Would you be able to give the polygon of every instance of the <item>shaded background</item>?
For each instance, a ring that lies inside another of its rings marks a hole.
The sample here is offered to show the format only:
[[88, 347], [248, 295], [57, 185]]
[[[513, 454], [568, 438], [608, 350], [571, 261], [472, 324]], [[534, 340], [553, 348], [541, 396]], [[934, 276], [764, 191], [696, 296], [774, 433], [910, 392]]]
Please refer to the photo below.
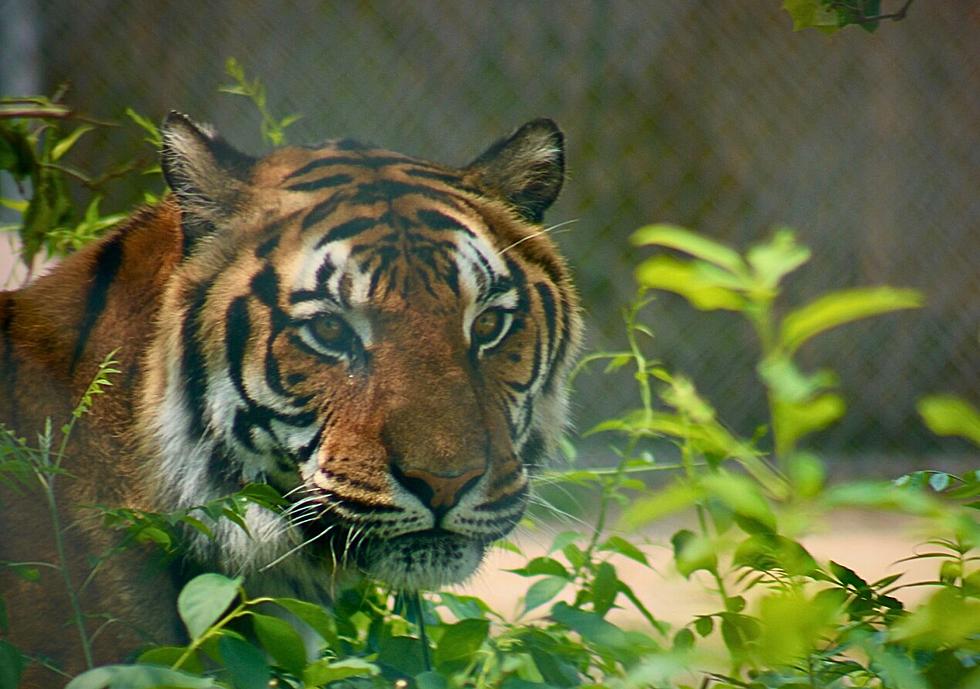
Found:
[[[883, 24], [873, 36], [853, 27], [831, 37], [812, 31], [795, 33], [778, 0], [734, 3], [669, 0], [626, 2], [233, 2], [229, 0], [146, 2], [0, 0], [0, 93], [51, 93], [65, 80], [71, 85], [67, 102], [94, 116], [120, 119], [126, 105], [157, 121], [172, 108], [212, 122], [242, 150], [259, 153], [258, 115], [246, 100], [217, 93], [227, 57], [235, 57], [267, 86], [272, 112], [304, 114], [287, 132], [292, 144], [346, 135], [440, 162], [463, 164], [494, 140], [528, 119], [546, 115], [560, 122], [568, 141], [569, 180], [547, 222], [573, 221], [555, 235], [574, 268], [586, 308], [590, 349], [623, 346], [619, 309], [635, 292], [631, 269], [649, 252], [629, 247], [628, 235], [653, 220], [676, 222], [742, 248], [768, 236], [775, 225], [792, 225], [815, 255], [789, 282], [789, 303], [801, 303], [830, 288], [885, 283], [923, 290], [928, 307], [834, 330], [801, 350], [803, 366], [836, 368], [850, 409], [843, 422], [815, 437], [811, 443], [843, 459], [839, 467], [894, 474], [901, 459], [941, 453], [932, 463], [971, 459], [966, 443], [932, 437], [915, 415], [915, 401], [927, 392], [954, 392], [977, 403], [980, 386], [980, 10], [974, 1], [915, 2], [906, 21]], [[748, 435], [764, 418], [764, 396], [753, 369], [755, 346], [750, 330], [729, 313], [696, 313], [680, 299], [664, 294], [646, 313], [656, 337], [650, 349], [664, 364], [691, 375], [731, 428]], [[575, 401], [579, 428], [635, 403], [628, 380], [595, 374], [578, 379]], [[141, 132], [131, 127], [90, 135], [75, 154], [92, 170], [116, 161], [140, 147]], [[130, 187], [102, 205], [105, 212], [139, 202], [140, 190]], [[592, 447], [589, 462], [606, 452]]]

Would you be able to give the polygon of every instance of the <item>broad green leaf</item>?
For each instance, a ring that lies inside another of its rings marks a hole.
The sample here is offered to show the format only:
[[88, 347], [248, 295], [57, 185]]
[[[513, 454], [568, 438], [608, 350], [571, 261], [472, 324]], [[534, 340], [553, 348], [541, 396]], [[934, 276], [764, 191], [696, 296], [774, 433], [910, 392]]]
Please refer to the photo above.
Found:
[[[182, 646], [154, 646], [145, 651], [138, 657], [137, 662], [141, 664], [157, 665], [167, 667], [173, 667], [188, 649]], [[195, 653], [184, 659], [180, 669], [194, 673], [203, 673], [204, 668], [199, 655]]]
[[241, 639], [231, 636], [223, 636], [220, 640], [218, 646], [222, 661], [234, 680], [235, 689], [268, 689], [271, 672], [265, 658], [265, 654], [261, 650]]
[[210, 626], [216, 622], [238, 596], [241, 583], [241, 578], [232, 579], [216, 573], [206, 573], [195, 577], [183, 588], [178, 597], [178, 611], [188, 630], [192, 639], [196, 639], [206, 632]]
[[733, 564], [765, 572], [780, 570], [792, 576], [806, 576], [813, 577], [818, 571], [817, 563], [810, 553], [799, 543], [783, 536], [771, 533], [766, 534], [758, 533], [750, 536], [737, 547], [733, 556]]
[[557, 622], [580, 634], [587, 643], [619, 655], [626, 662], [635, 655], [637, 649], [626, 632], [602, 618], [599, 614], [585, 611], [568, 605], [562, 602], [557, 602], [552, 608], [551, 617]]
[[632, 233], [631, 242], [635, 245], [654, 245], [679, 250], [718, 266], [734, 274], [745, 274], [745, 265], [738, 253], [726, 246], [692, 231], [678, 226], [666, 224], [656, 224], [643, 227]]
[[788, 314], [782, 322], [780, 344], [785, 351], [791, 354], [800, 346], [818, 334], [850, 322], [903, 309], [919, 308], [923, 302], [921, 294], [915, 290], [886, 287], [864, 287], [831, 292]]
[[276, 598], [274, 602], [294, 615], [310, 627], [333, 647], [338, 643], [336, 628], [333, 619], [325, 609], [318, 605], [304, 601], [290, 598]]
[[823, 0], [784, 0], [783, 7], [790, 15], [793, 21], [793, 31], [799, 31], [809, 28], [814, 28], [826, 33], [835, 33], [839, 28], [839, 23], [837, 15]]
[[433, 671], [427, 671], [415, 676], [415, 683], [418, 689], [448, 689], [449, 686], [445, 677], [437, 672]]
[[418, 639], [410, 636], [394, 636], [387, 639], [378, 652], [377, 664], [393, 669], [400, 676], [415, 676], [425, 670], [420, 643]]
[[[570, 580], [570, 574], [564, 566], [558, 561], [549, 557], [535, 557], [523, 567], [515, 569], [505, 570], [521, 576], [530, 577], [544, 575], [555, 576]], [[561, 547], [563, 547], [573, 541], [568, 541]]]
[[777, 231], [772, 239], [768, 242], [754, 246], [747, 252], [747, 259], [753, 269], [758, 283], [767, 290], [774, 290], [784, 276], [800, 267], [809, 259], [811, 254], [809, 249], [796, 243], [795, 237], [792, 231], [784, 228]]
[[68, 135], [58, 140], [51, 149], [51, 159], [56, 162], [67, 153], [77, 142], [82, 136], [88, 132], [93, 130], [95, 126], [89, 125], [80, 125]]
[[159, 689], [163, 687], [170, 689], [210, 689], [218, 686], [213, 679], [195, 676], [182, 672], [162, 667], [146, 665], [111, 665], [97, 668], [84, 672], [68, 683], [65, 689]]
[[687, 529], [678, 530], [671, 538], [674, 552], [675, 564], [678, 570], [685, 578], [689, 578], [692, 573], [702, 569], [711, 572], [717, 571], [717, 557], [714, 546], [711, 541]]
[[801, 402], [809, 399], [815, 394], [837, 385], [837, 377], [832, 371], [826, 370], [809, 375], [804, 373], [798, 368], [793, 360], [784, 356], [774, 356], [762, 361], [758, 366], [758, 371], [761, 379], [779, 399], [789, 402]]
[[274, 658], [278, 665], [295, 674], [300, 674], [307, 661], [305, 646], [302, 638], [289, 622], [279, 618], [261, 614], [251, 613], [255, 632], [263, 648]]
[[490, 609], [486, 603], [477, 597], [454, 594], [443, 591], [439, 593], [440, 603], [446, 607], [456, 619], [486, 619], [488, 613]]
[[702, 477], [702, 482], [707, 494], [720, 500], [732, 510], [736, 515], [749, 519], [772, 532], [776, 532], [776, 517], [756, 483], [744, 476], [727, 473], [716, 473]]
[[489, 632], [489, 620], [481, 619], [466, 619], [446, 627], [433, 656], [436, 666], [442, 670], [447, 671], [458, 669], [460, 665], [470, 662], [486, 640]]
[[921, 399], [917, 406], [918, 412], [930, 430], [937, 435], [950, 436], [958, 436], [968, 439], [980, 448], [980, 412], [966, 400], [950, 395], [933, 395]]
[[347, 658], [343, 660], [321, 659], [307, 666], [302, 673], [303, 681], [306, 685], [317, 687], [353, 677], [366, 677], [379, 675], [380, 670], [377, 665], [359, 658]]
[[634, 544], [619, 536], [613, 536], [610, 537], [597, 548], [602, 551], [614, 552], [634, 560], [650, 567], [649, 562], [645, 554]]
[[803, 452], [797, 452], [790, 455], [786, 461], [788, 476], [797, 496], [808, 498], [816, 496], [823, 487], [826, 475], [826, 471], [822, 462], [814, 455]]
[[796, 445], [797, 441], [807, 435], [827, 427], [842, 416], [846, 408], [843, 398], [836, 394], [826, 393], [806, 402], [787, 402], [776, 399], [773, 403], [773, 428], [776, 439], [777, 450], [781, 455], [790, 452]]
[[696, 263], [689, 261], [684, 261], [668, 256], [659, 255], [645, 260], [636, 269], [636, 278], [643, 287], [673, 292], [685, 298], [695, 308], [708, 311], [720, 309], [738, 311], [744, 307], [744, 299], [737, 293], [719, 285], [705, 277], [699, 270]]
[[24, 662], [20, 652], [13, 646], [0, 638], [0, 689], [16, 689], [19, 685], [19, 680], [24, 666]]
[[614, 566], [608, 562], [600, 562], [597, 567], [595, 577], [592, 583], [592, 597], [594, 610], [601, 615], [605, 615], [613, 606], [619, 589], [619, 580]]
[[759, 619], [761, 626], [761, 635], [755, 647], [765, 663], [778, 666], [791, 665], [804, 659], [813, 649], [821, 646], [825, 633], [834, 623], [841, 609], [839, 601], [827, 597], [808, 599], [799, 591], [774, 594], [763, 598], [760, 604]]
[[633, 501], [624, 511], [620, 521], [620, 528], [627, 531], [632, 531], [655, 521], [665, 516], [687, 509], [696, 503], [704, 495], [701, 490], [685, 483], [678, 482], [649, 495], [642, 496]]
[[923, 605], [912, 611], [910, 615], [899, 622], [892, 631], [892, 638], [897, 641], [904, 641], [916, 648], [928, 649], [953, 648], [959, 647], [977, 634], [980, 629], [980, 600], [963, 597], [954, 587], [946, 587], [939, 590]]
[[525, 602], [523, 615], [551, 600], [569, 584], [568, 580], [564, 577], [548, 576], [536, 582], [528, 588], [525, 598]]

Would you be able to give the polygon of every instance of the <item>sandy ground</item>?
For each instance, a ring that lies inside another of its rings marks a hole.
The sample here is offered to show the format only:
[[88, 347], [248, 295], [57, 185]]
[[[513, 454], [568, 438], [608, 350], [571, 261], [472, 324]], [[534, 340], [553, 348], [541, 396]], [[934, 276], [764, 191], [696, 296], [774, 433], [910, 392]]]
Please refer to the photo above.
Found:
[[[896, 563], [900, 559], [925, 550], [924, 539], [913, 532], [915, 526], [908, 520], [884, 514], [848, 513], [836, 516], [818, 533], [805, 537], [800, 540], [821, 565], [833, 560], [854, 570], [869, 582], [902, 571], [908, 572], [898, 583], [909, 583], [935, 577], [938, 564], [935, 560]], [[616, 556], [612, 561], [620, 575], [657, 618], [675, 625], [690, 622], [694, 615], [715, 612], [720, 609], [719, 598], [710, 588], [707, 578], [695, 574], [688, 582], [676, 571], [671, 562], [670, 535], [682, 525], [674, 523], [651, 529], [644, 536], [650, 545], [642, 548], [650, 561], [652, 569], [624, 557]], [[516, 619], [523, 605], [521, 597], [532, 581], [504, 570], [523, 566], [525, 559], [511, 552], [497, 550], [489, 555], [483, 570], [469, 584], [457, 588], [456, 592], [478, 596], [511, 619]], [[545, 554], [551, 534], [527, 532], [515, 540], [528, 557]], [[613, 613], [612, 619], [627, 626], [639, 627], [645, 624], [636, 610], [625, 609]], [[896, 596], [907, 603], [918, 601], [929, 592], [928, 586], [902, 590]], [[545, 615], [548, 605], [531, 612], [530, 617]], [[630, 605], [620, 597], [620, 604]]]

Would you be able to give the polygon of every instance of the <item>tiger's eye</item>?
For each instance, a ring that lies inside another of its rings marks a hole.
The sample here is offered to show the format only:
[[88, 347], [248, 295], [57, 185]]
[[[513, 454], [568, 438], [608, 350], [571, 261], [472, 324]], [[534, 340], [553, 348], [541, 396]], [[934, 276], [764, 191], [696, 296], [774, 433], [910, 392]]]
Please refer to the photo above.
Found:
[[503, 322], [504, 317], [502, 311], [495, 309], [488, 309], [480, 314], [474, 321], [472, 329], [474, 340], [479, 343], [484, 343], [490, 341], [498, 334]]
[[311, 326], [312, 332], [317, 339], [325, 345], [336, 344], [342, 342], [346, 335], [346, 326], [340, 318], [332, 315], [318, 317]]

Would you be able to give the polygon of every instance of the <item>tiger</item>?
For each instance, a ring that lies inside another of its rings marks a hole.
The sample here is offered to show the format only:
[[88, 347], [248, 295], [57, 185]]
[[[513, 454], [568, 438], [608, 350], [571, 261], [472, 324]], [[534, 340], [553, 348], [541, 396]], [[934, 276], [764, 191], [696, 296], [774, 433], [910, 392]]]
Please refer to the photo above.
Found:
[[[529, 121], [461, 168], [442, 165], [341, 138], [314, 146], [282, 146], [258, 158], [239, 152], [212, 128], [173, 111], [163, 122], [160, 161], [169, 192], [26, 287], [0, 294], [0, 422], [28, 437], [42, 429], [46, 418], [66, 418], [109, 351], [117, 350], [113, 387], [77, 422], [56, 487], [67, 567], [80, 591], [96, 663], [117, 661], [142, 644], [181, 641], [176, 595], [192, 574], [207, 571], [244, 576], [248, 591], [330, 602], [337, 581], [366, 576], [405, 591], [430, 590], [465, 581], [478, 569], [490, 544], [509, 534], [525, 513], [533, 471], [554, 456], [568, 418], [567, 381], [581, 338], [580, 306], [568, 267], [542, 223], [564, 182], [564, 134], [549, 118]], [[248, 505], [244, 530], [229, 520], [213, 522], [210, 536], [189, 529], [187, 555], [157, 575], [148, 574], [149, 551], [130, 547], [91, 567], [119, 538], [91, 516], [91, 505], [118, 506], [164, 513], [196, 507], [255, 483], [271, 485], [287, 502], [279, 511]], [[1, 589], [9, 607], [9, 642], [69, 675], [86, 663], [65, 620], [70, 601], [59, 578], [46, 570], [32, 583], [0, 567]], [[49, 512], [35, 493], [0, 492], [0, 562], [58, 561]]]

